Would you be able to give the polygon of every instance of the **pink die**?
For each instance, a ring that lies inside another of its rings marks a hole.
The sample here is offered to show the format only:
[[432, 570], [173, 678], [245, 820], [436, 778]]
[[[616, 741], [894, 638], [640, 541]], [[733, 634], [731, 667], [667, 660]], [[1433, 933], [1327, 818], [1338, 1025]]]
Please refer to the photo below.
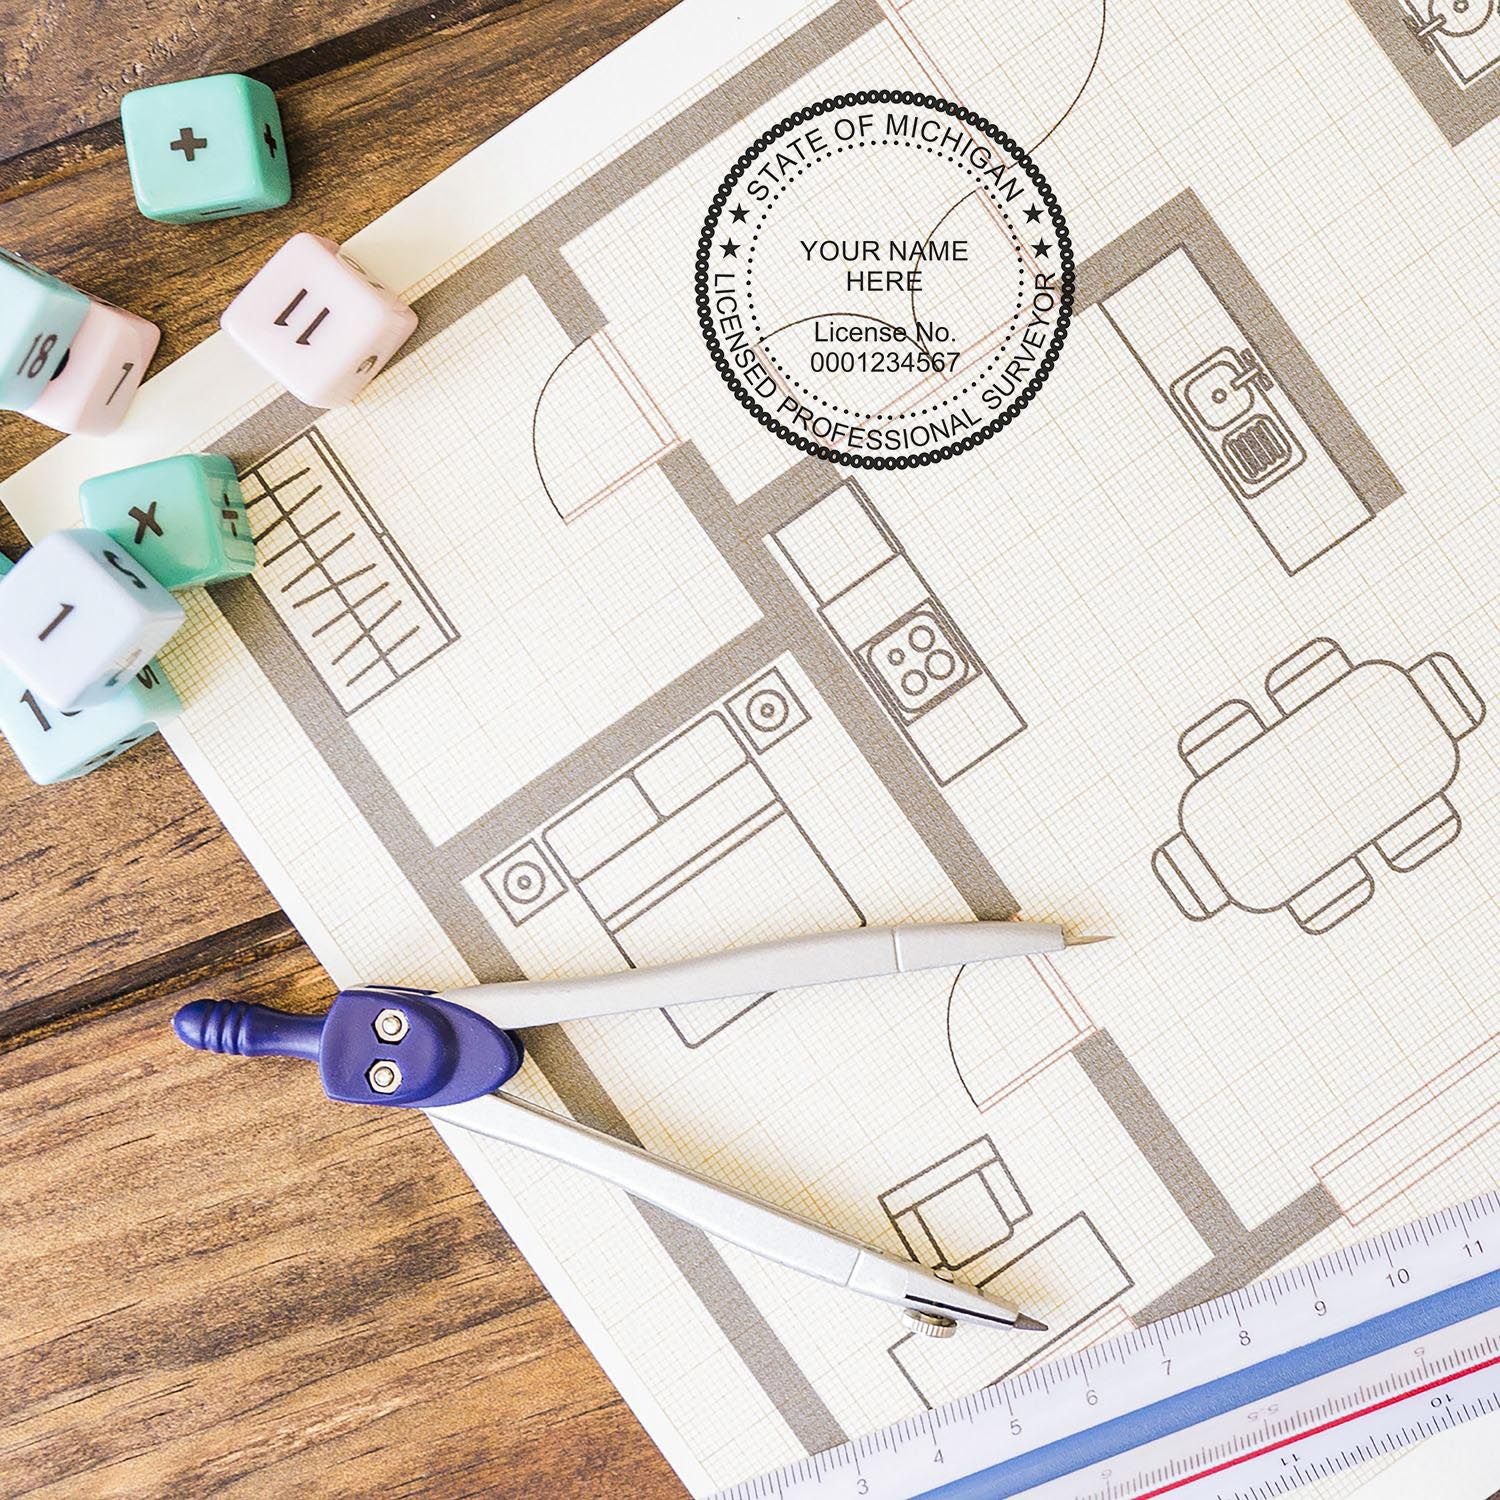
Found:
[[221, 326], [253, 357], [307, 406], [326, 407], [350, 402], [400, 348], [417, 326], [416, 314], [387, 289], [372, 280], [330, 240], [304, 232], [295, 235], [278, 250], [222, 314]]
[[59, 369], [36, 400], [25, 410], [28, 417], [66, 433], [103, 434], [117, 428], [144, 376], [160, 339], [159, 329], [151, 322], [110, 304], [93, 299]]

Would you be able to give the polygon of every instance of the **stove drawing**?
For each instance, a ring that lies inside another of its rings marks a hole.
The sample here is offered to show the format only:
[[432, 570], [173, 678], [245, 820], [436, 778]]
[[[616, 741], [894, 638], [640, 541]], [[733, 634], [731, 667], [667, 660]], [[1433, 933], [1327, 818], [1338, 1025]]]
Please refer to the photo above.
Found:
[[1026, 723], [861, 489], [851, 481], [840, 485], [771, 535], [790, 576], [806, 591], [821, 620], [853, 662], [873, 694], [939, 785], [947, 785], [1023, 730]]
[[904, 722], [910, 722], [973, 680], [982, 670], [972, 657], [969, 647], [934, 601], [928, 601], [903, 617], [896, 626], [865, 646], [860, 654], [869, 675], [883, 692], [884, 699]]
[[1220, 347], [1171, 383], [1169, 392], [1185, 425], [1228, 484], [1243, 498], [1253, 498], [1303, 463], [1306, 452], [1270, 397], [1274, 383], [1252, 350]]

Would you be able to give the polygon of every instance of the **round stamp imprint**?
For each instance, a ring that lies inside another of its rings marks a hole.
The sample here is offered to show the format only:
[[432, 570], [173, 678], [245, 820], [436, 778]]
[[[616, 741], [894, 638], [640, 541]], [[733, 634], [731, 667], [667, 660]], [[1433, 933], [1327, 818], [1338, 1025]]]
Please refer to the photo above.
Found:
[[876, 90], [838, 96], [804, 107], [761, 136], [741, 157], [715, 194], [699, 240], [695, 281], [700, 325], [717, 368], [739, 400], [762, 424], [796, 447], [837, 463], [864, 468], [898, 468], [930, 463], [967, 451], [999, 431], [1030, 401], [1056, 362], [1069, 322], [1075, 280], [1070, 238], [1054, 193], [1024, 151], [992, 123], [955, 103], [918, 93]]

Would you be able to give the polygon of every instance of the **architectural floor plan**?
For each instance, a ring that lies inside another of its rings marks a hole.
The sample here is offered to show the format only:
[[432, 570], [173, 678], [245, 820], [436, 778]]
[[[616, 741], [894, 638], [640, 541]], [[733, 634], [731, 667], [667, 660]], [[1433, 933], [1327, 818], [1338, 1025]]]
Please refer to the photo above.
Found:
[[[703, 1493], [1389, 1224], [1493, 1185], [1500, 1172], [1500, 732], [1484, 718], [1500, 687], [1500, 435], [1489, 400], [1500, 372], [1500, 127], [1473, 118], [1496, 74], [1405, 0], [1105, 7], [1101, 0], [817, 0], [722, 24], [711, 0], [692, 0], [360, 236], [360, 258], [406, 292], [422, 321], [406, 350], [355, 405], [319, 413], [276, 391], [217, 338], [153, 383], [117, 447], [68, 442], [5, 485], [4, 499], [33, 534], [67, 522], [75, 477], [175, 448], [226, 451], [241, 470], [262, 564], [253, 576], [189, 597], [189, 627], [163, 658], [187, 708], [169, 738], [337, 980], [433, 985], [601, 971], [821, 928], [1023, 914], [1117, 937], [1060, 958], [759, 996], [529, 1032], [524, 1088], [535, 1100], [1036, 1310], [1050, 1332], [913, 1337], [885, 1310], [767, 1264], [571, 1171], [471, 1137], [450, 1143], [692, 1489]], [[740, 410], [706, 352], [694, 302], [693, 253], [715, 187], [761, 132], [811, 102], [867, 88], [957, 100], [1029, 148], [1067, 216], [1077, 268], [1072, 322], [1057, 366], [1028, 408], [982, 445], [924, 468], [869, 471], [798, 451]], [[1468, 99], [1459, 131], [1382, 40], [1394, 31]]]

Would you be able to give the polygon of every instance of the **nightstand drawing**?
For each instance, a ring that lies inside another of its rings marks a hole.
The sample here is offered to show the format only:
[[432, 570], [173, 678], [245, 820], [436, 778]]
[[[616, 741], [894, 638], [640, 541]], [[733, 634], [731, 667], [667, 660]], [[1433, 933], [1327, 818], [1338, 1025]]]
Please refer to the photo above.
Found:
[[1447, 795], [1459, 769], [1459, 741], [1481, 723], [1486, 707], [1453, 657], [1434, 652], [1408, 668], [1380, 659], [1353, 664], [1337, 642], [1317, 638], [1271, 669], [1265, 691], [1281, 717], [1268, 722], [1245, 700], [1230, 700], [1194, 724], [1181, 737], [1178, 749], [1193, 778], [1179, 804], [1179, 829], [1152, 855], [1155, 874], [1186, 917], [1202, 922], [1231, 904], [1251, 913], [1287, 909], [1304, 932], [1324, 933], [1367, 902], [1375, 890], [1366, 852], [1372, 850], [1395, 872], [1411, 871], [1451, 843], [1460, 834], [1460, 816]]

